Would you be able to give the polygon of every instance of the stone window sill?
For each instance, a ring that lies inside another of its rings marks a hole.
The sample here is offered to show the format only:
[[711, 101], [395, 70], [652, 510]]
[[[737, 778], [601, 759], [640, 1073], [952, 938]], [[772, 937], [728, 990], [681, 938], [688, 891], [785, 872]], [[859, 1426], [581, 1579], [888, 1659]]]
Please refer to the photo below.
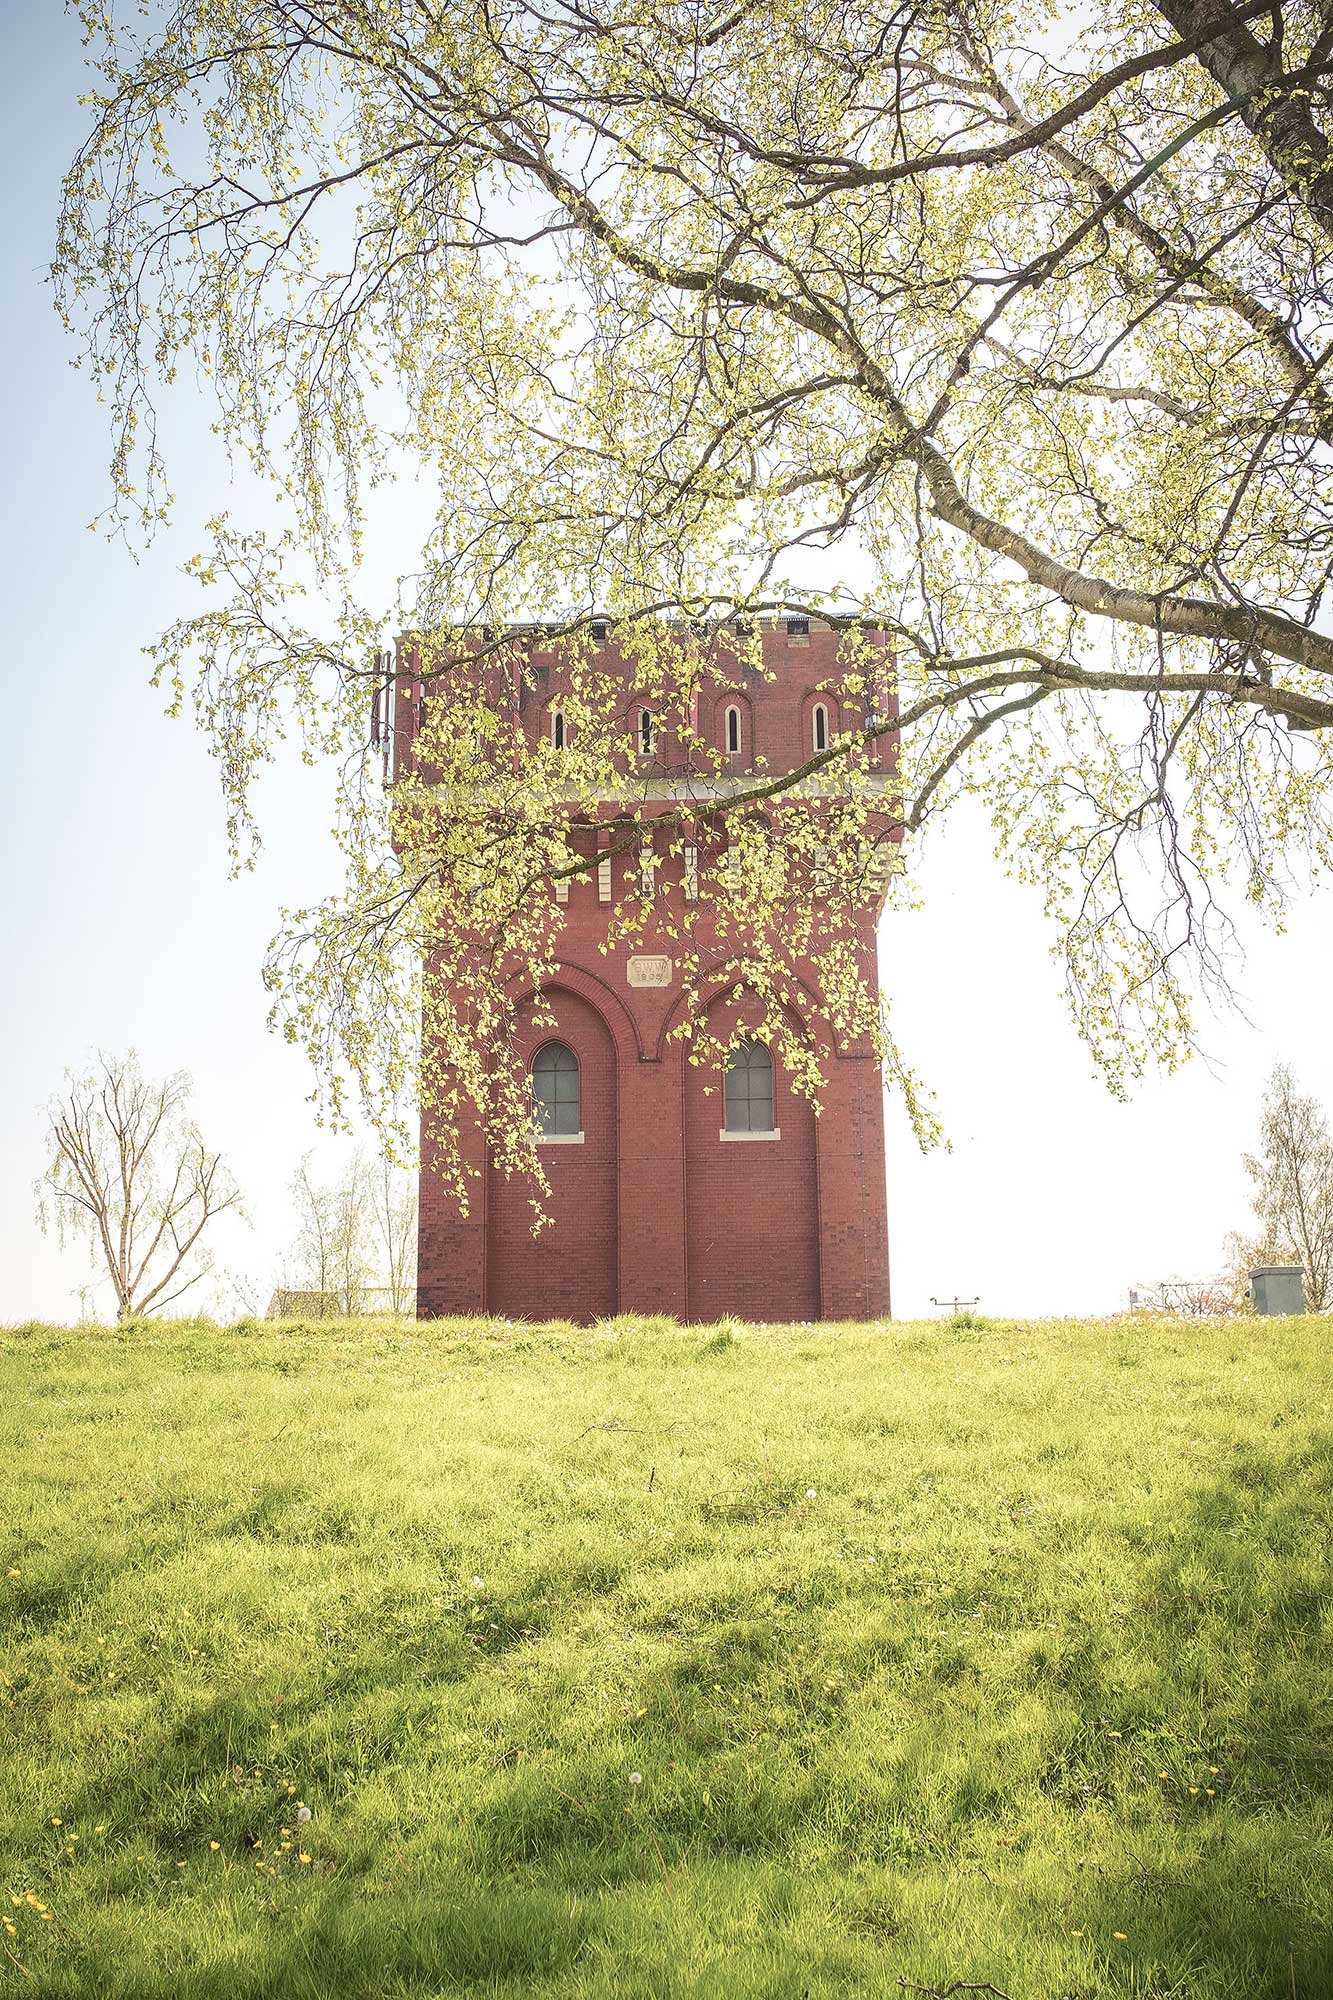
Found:
[[781, 1140], [780, 1127], [765, 1131], [749, 1130], [730, 1130], [722, 1127], [719, 1132], [719, 1139], [725, 1142], [771, 1142]]
[[563, 1134], [541, 1133], [537, 1135], [537, 1143], [539, 1147], [557, 1145], [582, 1145], [586, 1139], [583, 1131], [571, 1134]]

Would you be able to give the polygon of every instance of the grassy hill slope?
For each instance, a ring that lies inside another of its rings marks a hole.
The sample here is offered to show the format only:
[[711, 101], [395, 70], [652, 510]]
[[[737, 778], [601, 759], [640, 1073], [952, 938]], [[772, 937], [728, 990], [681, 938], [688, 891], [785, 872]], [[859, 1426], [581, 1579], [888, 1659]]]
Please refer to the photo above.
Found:
[[304, 2000], [304, 1996], [798, 1996], [881, 1995], [987, 1980], [1015, 2000], [1172, 1995], [1204, 2000], [1319, 2000], [1333, 1992], [1333, 1706], [1329, 1555], [1333, 1508], [1333, 1384], [1326, 1323], [945, 1325], [696, 1330], [627, 1319], [590, 1332], [495, 1325], [151, 1326], [126, 1333], [27, 1328], [0, 1337], [0, 1991], [145, 2000]]

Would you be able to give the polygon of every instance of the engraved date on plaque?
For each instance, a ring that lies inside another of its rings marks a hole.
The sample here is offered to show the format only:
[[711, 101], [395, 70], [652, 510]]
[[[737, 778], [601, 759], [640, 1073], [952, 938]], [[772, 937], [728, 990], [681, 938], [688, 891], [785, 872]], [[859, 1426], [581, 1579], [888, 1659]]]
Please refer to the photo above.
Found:
[[632, 987], [667, 987], [671, 982], [673, 967], [671, 958], [665, 955], [645, 955], [629, 957], [627, 969], [628, 984]]

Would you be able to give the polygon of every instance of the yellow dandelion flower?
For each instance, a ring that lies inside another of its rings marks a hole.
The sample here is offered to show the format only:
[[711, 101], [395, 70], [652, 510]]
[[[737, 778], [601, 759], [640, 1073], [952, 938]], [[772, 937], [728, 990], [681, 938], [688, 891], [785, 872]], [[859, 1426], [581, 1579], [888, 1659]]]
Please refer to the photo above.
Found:
[[1209, 1766], [1209, 1771], [1211, 1775], [1215, 1775], [1219, 1774], [1219, 1767], [1213, 1766]]
[[58, 1817], [51, 1817], [51, 1825], [58, 1827], [62, 1825], [62, 1820]]
[[1206, 1789], [1206, 1796], [1212, 1797], [1216, 1796], [1215, 1788], [1210, 1787]]
[[52, 1921], [52, 1914], [48, 1911], [44, 1910], [39, 1913], [42, 1921]]
[[1197, 1796], [1199, 1791], [1198, 1786], [1191, 1786], [1188, 1788], [1190, 1796]]
[[106, 1831], [106, 1823], [99, 1823], [94, 1829], [96, 1833], [102, 1833]]
[[311, 1858], [307, 1853], [301, 1852], [298, 1857], [299, 1863], [303, 1865], [307, 1865], [311, 1862]]
[[186, 1862], [182, 1860], [176, 1864], [179, 1869], [184, 1869], [186, 1865]]
[[1115, 1940], [1122, 1941], [1127, 1941], [1127, 1934], [1115, 1930], [1112, 1935]]
[[1083, 1929], [1073, 1929], [1070, 1934], [1072, 1937], [1081, 1938], [1085, 1935]]
[[211, 1851], [218, 1851], [220, 1847], [220, 1843], [216, 1840], [211, 1840], [209, 1844]]
[[11, 1566], [7, 1573], [10, 1578], [16, 1578], [21, 1575], [21, 1571], [17, 1568], [12, 1568]]
[[1122, 1732], [1115, 1730], [1109, 1732], [1111, 1737], [1118, 1740], [1122, 1740]]

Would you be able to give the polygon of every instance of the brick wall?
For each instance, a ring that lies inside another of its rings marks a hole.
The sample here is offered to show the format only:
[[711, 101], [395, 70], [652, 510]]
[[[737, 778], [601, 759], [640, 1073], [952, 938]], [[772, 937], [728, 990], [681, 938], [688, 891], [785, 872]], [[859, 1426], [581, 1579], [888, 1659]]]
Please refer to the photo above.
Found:
[[[780, 1047], [773, 1052], [774, 1122], [781, 1136], [777, 1140], [722, 1138], [724, 1111], [722, 1078], [708, 1067], [685, 1065], [685, 1149], [687, 1292], [689, 1317], [707, 1321], [730, 1313], [749, 1320], [810, 1320], [820, 1318], [820, 1250], [815, 1118], [811, 1103], [792, 1089]], [[724, 999], [709, 1009], [709, 1025], [723, 1035], [755, 1025], [744, 1003]]]
[[579, 1066], [582, 1142], [544, 1144], [540, 1155], [551, 1186], [544, 1208], [548, 1221], [533, 1235], [532, 1187], [523, 1179], [504, 1177], [493, 1164], [488, 1165], [486, 1189], [486, 1307], [504, 1317], [559, 1318], [584, 1323], [615, 1312], [618, 1288], [617, 1085], [615, 1046], [603, 1017], [585, 1000], [566, 990], [555, 996], [556, 1027], [536, 1030], [531, 1023], [532, 1002], [522, 1004], [515, 1040], [529, 1060], [546, 1041], [560, 1040], [576, 1054]]
[[[893, 699], [892, 658], [879, 633], [871, 635], [880, 664], [869, 671], [874, 686], [852, 696], [843, 691], [836, 632], [816, 627], [806, 638], [789, 637], [781, 619], [760, 634], [764, 673], [742, 666], [734, 641], [725, 633], [698, 641], [698, 733], [705, 743], [726, 752], [726, 708], [737, 705], [742, 711], [742, 752], [726, 761], [733, 768], [749, 768], [757, 758], [771, 771], [790, 769], [812, 755], [814, 705], [824, 703], [831, 733], [856, 726], [876, 704], [891, 714]], [[515, 731], [528, 746], [550, 737], [551, 715], [568, 683], [558, 653], [535, 634], [517, 635], [503, 657], [489, 659], [476, 675], [496, 711], [512, 711]], [[659, 729], [654, 755], [649, 761], [628, 752], [643, 697], [610, 640], [598, 668], [614, 692], [614, 709], [627, 741], [625, 765], [638, 779], [679, 774], [690, 762], [689, 751], [666, 726]], [[415, 743], [422, 715], [430, 700], [429, 665], [415, 648], [399, 655], [394, 706], [394, 774], [415, 768]], [[892, 758], [892, 738], [880, 737], [869, 750], [871, 766], [888, 767]], [[464, 670], [453, 660], [450, 677], [461, 680]]]

